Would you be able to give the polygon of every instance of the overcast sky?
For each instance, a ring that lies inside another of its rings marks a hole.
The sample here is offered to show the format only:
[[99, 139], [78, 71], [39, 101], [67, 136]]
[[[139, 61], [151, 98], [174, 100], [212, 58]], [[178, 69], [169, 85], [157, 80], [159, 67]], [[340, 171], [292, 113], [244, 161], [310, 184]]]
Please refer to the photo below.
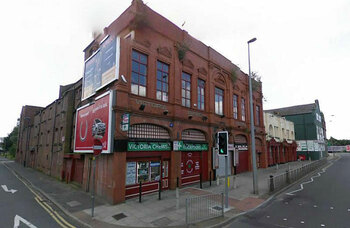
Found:
[[[350, 138], [349, 123], [350, 107], [349, 103], [350, 29], [350, 1], [346, 0], [295, 0], [291, 1], [271, 0], [234, 0], [143, 0], [147, 5], [180, 27], [185, 22], [184, 28], [194, 37], [215, 49], [241, 68], [244, 72], [248, 72], [247, 59], [247, 41], [255, 36], [258, 40], [251, 45], [251, 57], [252, 71], [258, 72], [263, 82], [264, 109], [269, 109], [311, 103], [318, 99], [327, 122], [327, 137], [332, 136], [339, 139]], [[22, 105], [46, 106], [58, 98], [59, 86], [77, 81], [83, 74], [83, 50], [92, 40], [92, 31], [100, 31], [114, 20], [131, 4], [131, 0], [19, 0], [9, 1], [0, 8], [1, 48], [0, 131], [0, 137], [10, 133], [19, 117]]]

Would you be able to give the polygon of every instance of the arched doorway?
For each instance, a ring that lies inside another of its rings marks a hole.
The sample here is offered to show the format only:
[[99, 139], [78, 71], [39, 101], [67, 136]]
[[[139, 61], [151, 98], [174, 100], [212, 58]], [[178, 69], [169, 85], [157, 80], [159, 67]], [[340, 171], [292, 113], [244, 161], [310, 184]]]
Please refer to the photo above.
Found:
[[208, 145], [206, 142], [206, 138], [205, 134], [201, 131], [196, 129], [186, 129], [181, 132], [181, 139], [182, 139], [179, 150], [181, 151], [181, 185], [186, 185], [195, 183], [200, 181], [200, 178], [206, 176], [207, 170]]
[[171, 148], [170, 135], [167, 129], [161, 126], [145, 123], [140, 124], [135, 124], [130, 126], [127, 135], [129, 139], [128, 140], [126, 160], [127, 160], [126, 167], [126, 188], [125, 197], [128, 198], [139, 195], [139, 183], [142, 182], [142, 194], [152, 193], [158, 191], [160, 182], [162, 186], [162, 189], [168, 189], [170, 165], [170, 154]]

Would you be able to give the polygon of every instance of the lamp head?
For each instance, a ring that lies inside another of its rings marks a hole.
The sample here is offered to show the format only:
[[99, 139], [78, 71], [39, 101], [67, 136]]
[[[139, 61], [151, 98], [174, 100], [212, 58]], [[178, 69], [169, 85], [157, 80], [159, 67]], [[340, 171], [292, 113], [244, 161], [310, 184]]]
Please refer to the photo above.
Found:
[[256, 41], [257, 39], [258, 38], [253, 38], [247, 42], [248, 44]]

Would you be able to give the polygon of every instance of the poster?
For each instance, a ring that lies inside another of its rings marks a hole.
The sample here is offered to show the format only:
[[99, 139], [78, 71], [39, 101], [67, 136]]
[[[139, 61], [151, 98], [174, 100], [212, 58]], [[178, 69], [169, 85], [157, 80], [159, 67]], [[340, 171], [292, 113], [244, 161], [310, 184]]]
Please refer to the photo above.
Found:
[[136, 184], [136, 162], [127, 162], [126, 173], [126, 185]]
[[85, 153], [93, 153], [93, 148], [92, 150], [94, 138], [98, 138], [102, 143], [102, 153], [112, 153], [112, 136], [111, 136], [113, 127], [111, 126], [112, 120], [112, 92], [108, 92], [95, 99], [95, 102], [84, 106], [77, 109], [76, 116], [75, 128], [74, 137], [74, 152]]
[[84, 100], [91, 96], [95, 94], [95, 92], [118, 78], [119, 72], [119, 46], [120, 41], [118, 37], [107, 36], [100, 44], [100, 48], [90, 57], [85, 61], [84, 73], [83, 78], [83, 87], [82, 100]]

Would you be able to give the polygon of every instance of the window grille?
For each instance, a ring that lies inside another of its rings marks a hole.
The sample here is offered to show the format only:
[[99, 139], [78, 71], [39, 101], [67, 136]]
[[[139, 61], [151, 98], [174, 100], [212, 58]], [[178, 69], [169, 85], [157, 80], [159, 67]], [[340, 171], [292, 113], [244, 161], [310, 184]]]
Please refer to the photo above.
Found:
[[150, 124], [133, 124], [135, 125], [131, 125], [129, 129], [127, 134], [129, 138], [140, 139], [164, 139], [169, 140], [170, 138], [169, 132], [164, 128], [156, 125]]
[[193, 129], [187, 129], [183, 131], [182, 132], [182, 140], [197, 141], [206, 141], [205, 135], [201, 131]]

